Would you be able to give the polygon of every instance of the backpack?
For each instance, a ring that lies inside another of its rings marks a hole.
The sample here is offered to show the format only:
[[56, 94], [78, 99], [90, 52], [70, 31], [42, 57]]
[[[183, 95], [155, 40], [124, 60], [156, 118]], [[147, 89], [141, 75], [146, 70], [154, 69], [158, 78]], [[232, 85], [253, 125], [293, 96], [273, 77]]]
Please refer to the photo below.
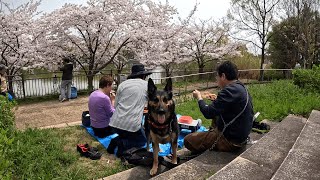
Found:
[[[137, 165], [145, 166], [149, 166], [151, 167], [153, 163], [153, 153], [146, 150], [148, 149], [145, 148], [141, 148], [133, 147], [123, 152], [122, 157], [122, 161], [126, 161], [130, 164]], [[159, 163], [163, 161], [164, 159], [163, 157], [159, 156]]]
[[72, 85], [71, 88], [71, 99], [73, 99], [77, 98], [77, 88], [76, 87]]

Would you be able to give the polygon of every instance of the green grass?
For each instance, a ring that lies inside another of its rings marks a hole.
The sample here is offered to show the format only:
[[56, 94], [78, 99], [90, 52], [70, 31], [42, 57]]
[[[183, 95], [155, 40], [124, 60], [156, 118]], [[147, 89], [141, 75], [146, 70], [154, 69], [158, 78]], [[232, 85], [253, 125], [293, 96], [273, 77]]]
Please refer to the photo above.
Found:
[[[186, 102], [178, 104], [176, 107], [176, 113], [182, 115], [186, 115], [190, 116], [194, 119], [201, 119], [202, 121], [202, 125], [206, 127], [209, 127], [211, 124], [211, 120], [206, 119], [202, 114], [199, 109], [197, 100], [191, 100]], [[210, 101], [207, 101], [207, 103], [210, 103]]]
[[[320, 94], [315, 93], [302, 89], [298, 88], [297, 86], [293, 85], [292, 81], [275, 81], [275, 82], [266, 84], [262, 84], [250, 85], [248, 89], [253, 99], [254, 111], [261, 113], [258, 119], [260, 121], [266, 119], [273, 121], [280, 121], [289, 114], [293, 114], [308, 117], [313, 109], [320, 110]], [[210, 127], [211, 121], [204, 118], [200, 111], [196, 100], [191, 100], [177, 105], [176, 110], [177, 114], [188, 115], [193, 117], [193, 119], [201, 119], [205, 127]]]
[[311, 92], [297, 87], [298, 86], [293, 85], [292, 81], [276, 81], [268, 84], [250, 85], [249, 87], [249, 91], [253, 99], [253, 103], [255, 112], [260, 112], [261, 114], [258, 119], [260, 120], [265, 119], [276, 121], [280, 121], [289, 114], [301, 115], [307, 118], [313, 109], [320, 110], [320, 94]]
[[[111, 157], [112, 155], [108, 155], [104, 148], [81, 127], [68, 127], [70, 128], [56, 129], [28, 129], [25, 131], [17, 131], [14, 141], [14, 144], [9, 157], [13, 159], [14, 165], [12, 170], [14, 179], [95, 179], [111, 175], [118, 172], [126, 170], [128, 167], [122, 165], [119, 160]], [[76, 145], [79, 143], [88, 143], [93, 146], [96, 146], [104, 154], [100, 160], [94, 161], [81, 156], [76, 150]]]
[[[7, 155], [14, 164], [11, 167], [10, 172], [12, 172], [13, 179], [95, 179], [108, 176], [125, 170], [131, 168], [121, 164], [113, 155], [109, 155], [104, 148], [81, 127], [70, 127], [61, 129], [47, 129], [43, 130], [37, 129], [28, 129], [25, 131], [16, 131], [13, 144]], [[248, 88], [253, 100], [254, 108], [255, 112], [259, 111], [261, 114], [258, 120], [267, 119], [275, 121], [279, 121], [289, 114], [301, 115], [307, 117], [312, 109], [320, 110], [320, 94], [308, 92], [293, 85], [291, 81], [278, 81], [266, 84], [250, 85]], [[192, 99], [185, 102], [177, 104], [176, 109], [177, 114], [192, 116], [195, 119], [201, 119], [205, 127], [209, 127], [212, 121], [205, 119], [199, 110], [197, 101]], [[80, 156], [76, 149], [77, 143], [87, 143], [98, 148], [103, 154], [102, 159], [95, 161]]]
[[13, 175], [15, 179], [52, 179], [58, 177], [64, 177], [70, 179], [81, 178], [81, 174], [71, 172], [68, 167], [77, 160], [76, 155], [63, 151], [63, 144], [64, 138], [57, 136], [50, 130], [35, 130], [29, 129], [24, 132], [17, 132], [14, 143], [14, 150], [12, 151], [11, 158], [14, 159], [14, 166]]

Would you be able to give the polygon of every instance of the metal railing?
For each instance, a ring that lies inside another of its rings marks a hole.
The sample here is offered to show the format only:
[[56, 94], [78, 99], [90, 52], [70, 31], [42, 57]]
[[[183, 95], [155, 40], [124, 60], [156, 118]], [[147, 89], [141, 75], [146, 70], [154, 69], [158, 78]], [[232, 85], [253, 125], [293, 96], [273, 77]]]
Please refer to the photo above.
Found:
[[[30, 97], [37, 97], [55, 95], [59, 95], [60, 91], [61, 77], [62, 75], [59, 71], [54, 73], [46, 73], [27, 75], [17, 75], [10, 78], [11, 79], [13, 91], [18, 99], [22, 99]], [[216, 72], [214, 71], [202, 73], [196, 73], [196, 71], [174, 71], [171, 77], [173, 81], [174, 94], [179, 95], [190, 92], [195, 89], [208, 89], [217, 87], [216, 80]], [[292, 69], [264, 69], [264, 80], [269, 81], [281, 79], [292, 79]], [[260, 69], [249, 69], [247, 70], [239, 70], [239, 79], [245, 83], [257, 83], [259, 78]], [[79, 92], [84, 91], [88, 91], [88, 79], [84, 72], [78, 71], [74, 73], [72, 82]], [[105, 74], [111, 75], [120, 82], [126, 79], [126, 78], [129, 73], [124, 73], [119, 75], [114, 73], [111, 71], [106, 71], [96, 74], [93, 78], [93, 85], [94, 89], [98, 89], [99, 79]], [[164, 72], [154, 72], [147, 78], [152, 78], [158, 88], [164, 88], [167, 78]]]

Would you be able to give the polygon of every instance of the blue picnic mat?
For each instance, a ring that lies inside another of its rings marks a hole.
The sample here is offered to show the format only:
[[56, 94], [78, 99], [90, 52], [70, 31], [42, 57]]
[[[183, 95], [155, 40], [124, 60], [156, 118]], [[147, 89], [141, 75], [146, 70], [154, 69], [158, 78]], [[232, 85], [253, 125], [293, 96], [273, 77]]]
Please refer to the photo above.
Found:
[[[91, 136], [95, 138], [98, 141], [107, 149], [107, 148], [109, 145], [111, 140], [116, 137], [119, 135], [117, 134], [113, 134], [104, 138], [100, 138], [94, 135], [93, 129], [91, 127], [87, 127], [83, 126]], [[166, 156], [170, 154], [171, 154], [171, 144], [169, 143], [165, 144], [161, 144], [159, 145], [160, 149], [159, 156]], [[178, 137], [178, 147], [181, 148], [183, 147], [184, 143], [184, 137], [188, 134], [192, 132], [189, 130], [182, 129]], [[197, 132], [204, 132], [208, 130], [203, 126], [201, 126]], [[152, 153], [152, 145], [150, 142], [150, 150]], [[179, 118], [181, 115], [178, 114], [177, 117]], [[142, 121], [143, 123], [144, 121], [144, 116]], [[146, 147], [146, 143], [145, 146], [143, 147]], [[117, 150], [116, 148], [115, 153]]]

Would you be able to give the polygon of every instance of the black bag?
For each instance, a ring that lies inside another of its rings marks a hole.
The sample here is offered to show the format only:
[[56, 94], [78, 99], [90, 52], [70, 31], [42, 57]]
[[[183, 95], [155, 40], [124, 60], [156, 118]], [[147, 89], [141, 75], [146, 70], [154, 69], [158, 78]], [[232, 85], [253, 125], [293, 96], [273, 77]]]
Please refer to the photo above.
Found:
[[[153, 163], [153, 153], [146, 150], [148, 149], [144, 148], [138, 148], [134, 147], [134, 148], [129, 149], [123, 152], [122, 156], [122, 160], [125, 161], [126, 161], [130, 164], [137, 165], [145, 166], [149, 166], [151, 167]], [[159, 156], [159, 163], [163, 161], [164, 159], [163, 157]]]
[[90, 120], [90, 116], [89, 111], [83, 111], [82, 116], [82, 122], [83, 126], [88, 127], [90, 127], [91, 123]]

